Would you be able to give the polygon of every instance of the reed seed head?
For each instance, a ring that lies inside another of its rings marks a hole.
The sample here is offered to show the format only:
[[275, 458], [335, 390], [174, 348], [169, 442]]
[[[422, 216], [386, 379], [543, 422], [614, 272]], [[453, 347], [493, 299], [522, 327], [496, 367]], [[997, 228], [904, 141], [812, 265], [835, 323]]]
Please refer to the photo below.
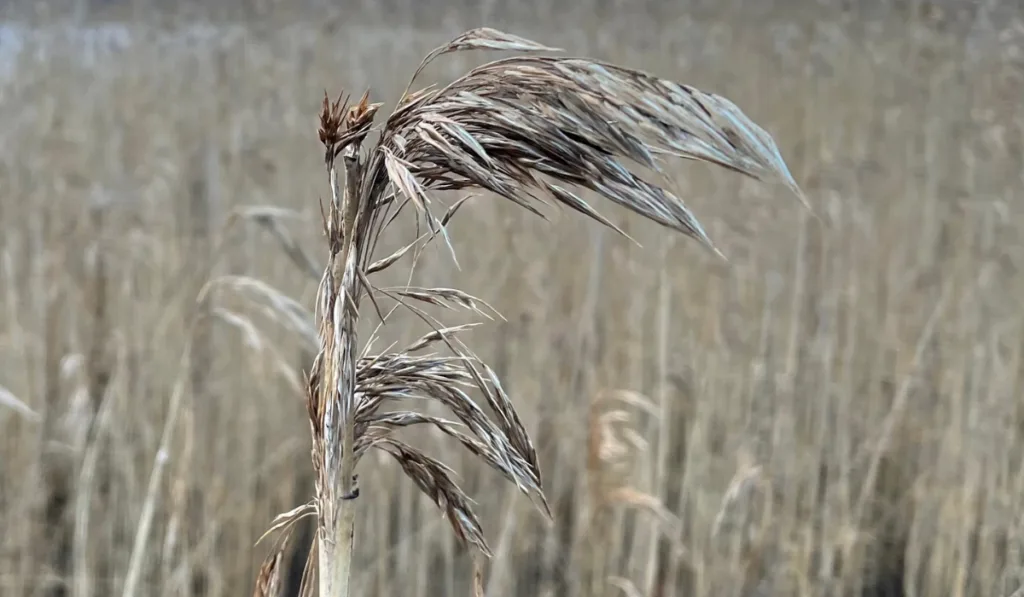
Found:
[[[435, 216], [433, 191], [487, 190], [541, 216], [540, 207], [553, 201], [621, 232], [579, 195], [587, 190], [693, 239], [720, 255], [702, 226], [678, 196], [633, 172], [628, 165], [656, 173], [667, 156], [707, 162], [755, 179], [783, 182], [807, 205], [772, 138], [728, 99], [639, 71], [594, 60], [536, 55], [559, 50], [486, 27], [466, 32], [427, 55], [369, 149], [362, 150], [381, 104], [370, 103], [368, 91], [351, 107], [343, 93], [332, 103], [325, 92], [318, 126], [332, 189], [331, 203], [323, 212], [329, 250], [317, 297], [317, 352], [306, 387], [318, 493], [311, 507], [320, 520], [320, 551], [348, 541], [345, 566], [351, 556], [351, 502], [358, 494], [354, 472], [361, 457], [374, 448], [388, 454], [445, 515], [461, 542], [490, 555], [483, 530], [451, 468], [397, 438], [396, 431], [416, 425], [429, 425], [453, 439], [512, 482], [550, 517], [536, 451], [513, 403], [494, 373], [460, 339], [473, 325], [446, 327], [427, 308], [463, 309], [490, 318], [486, 303], [456, 288], [378, 287], [372, 276], [419, 252], [437, 238], [448, 240], [447, 228], [465, 199], [455, 202], [441, 216]], [[431, 329], [418, 340], [400, 350], [369, 354], [374, 335], [358, 343], [355, 326], [360, 317], [376, 316], [382, 325], [400, 307]], [[409, 91], [417, 76], [428, 63], [446, 53], [479, 49], [509, 51], [521, 54], [482, 65], [443, 87]], [[429, 230], [389, 256], [376, 255], [378, 239], [408, 204]], [[385, 410], [409, 398], [443, 405], [454, 417], [449, 419], [407, 410]], [[299, 510], [274, 525], [286, 529]], [[635, 491], [619, 499], [639, 503]], [[335, 558], [321, 559], [321, 565], [334, 566]], [[489, 415], [474, 396], [486, 403]]]

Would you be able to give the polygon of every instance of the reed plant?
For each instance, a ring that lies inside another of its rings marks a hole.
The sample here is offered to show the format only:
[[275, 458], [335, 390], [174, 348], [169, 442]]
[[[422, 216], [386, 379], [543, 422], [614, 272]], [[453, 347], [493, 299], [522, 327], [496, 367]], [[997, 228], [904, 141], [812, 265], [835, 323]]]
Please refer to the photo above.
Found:
[[[493, 370], [460, 339], [474, 324], [447, 326], [428, 311], [430, 306], [464, 310], [489, 318], [486, 302], [459, 289], [380, 285], [375, 276], [407, 259], [414, 264], [426, 246], [440, 239], [446, 242], [453, 218], [470, 197], [461, 197], [440, 213], [438, 192], [483, 191], [508, 200], [537, 215], [553, 201], [626, 235], [580, 195], [586, 190], [694, 240], [724, 259], [697, 219], [677, 195], [631, 170], [630, 166], [656, 176], [667, 157], [707, 162], [760, 181], [781, 182], [807, 205], [771, 136], [726, 98], [630, 68], [584, 58], [552, 56], [562, 50], [489, 28], [476, 28], [431, 51], [419, 65], [392, 113], [378, 127], [373, 124], [382, 104], [371, 102], [367, 91], [353, 104], [343, 95], [333, 102], [325, 95], [318, 123], [331, 197], [321, 209], [328, 251], [316, 298], [317, 351], [306, 383], [306, 401], [311, 429], [315, 495], [311, 503], [277, 517], [271, 530], [286, 530], [301, 516], [316, 514], [317, 533], [304, 576], [304, 594], [341, 597], [350, 596], [355, 519], [359, 501], [358, 464], [371, 449], [387, 454], [443, 513], [460, 542], [473, 550], [476, 574], [475, 591], [483, 593], [481, 558], [492, 555], [470, 500], [447, 465], [403, 441], [395, 432], [412, 426], [431, 425], [501, 473], [550, 517], [537, 454], [515, 406]], [[448, 84], [411, 91], [417, 77], [430, 62], [447, 53], [481, 49], [514, 53], [473, 69]], [[401, 308], [423, 323], [426, 334], [402, 349], [371, 353], [379, 329]], [[422, 234], [393, 253], [381, 255], [377, 249], [383, 234], [403, 211], [411, 211]], [[266, 559], [257, 582], [256, 595], [273, 595], [279, 579], [282, 545]], [[385, 410], [408, 401], [440, 404], [453, 414], [451, 419], [426, 414], [423, 409]], [[358, 323], [372, 319], [377, 329], [366, 337], [359, 336]]]

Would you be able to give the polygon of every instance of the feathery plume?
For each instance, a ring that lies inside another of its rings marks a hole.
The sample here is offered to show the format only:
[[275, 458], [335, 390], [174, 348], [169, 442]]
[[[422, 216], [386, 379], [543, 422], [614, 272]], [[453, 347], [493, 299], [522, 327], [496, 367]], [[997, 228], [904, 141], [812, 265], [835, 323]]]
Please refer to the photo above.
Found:
[[[311, 507], [318, 516], [317, 571], [307, 570], [307, 579], [318, 578], [320, 596], [349, 597], [359, 459], [372, 448], [388, 454], [445, 515], [460, 541], [485, 556], [490, 554], [481, 525], [450, 467], [396, 438], [396, 431], [415, 425], [431, 425], [504, 475], [550, 517], [536, 452], [511, 400], [492, 371], [460, 339], [472, 326], [446, 327], [426, 310], [429, 306], [467, 310], [488, 318], [495, 314], [485, 302], [455, 288], [377, 287], [371, 277], [418, 253], [438, 236], [448, 243], [448, 227], [464, 198], [436, 217], [433, 191], [488, 191], [543, 217], [541, 207], [554, 202], [622, 232], [579, 195], [584, 189], [693, 239], [721, 256], [698, 220], [679, 197], [628, 169], [631, 165], [657, 174], [667, 156], [707, 162], [758, 180], [782, 182], [807, 204], [771, 137], [726, 98], [635, 70], [594, 60], [537, 55], [559, 50], [487, 27], [471, 30], [429, 53], [417, 69], [395, 110], [385, 119], [370, 149], [362, 149], [381, 104], [370, 103], [368, 91], [352, 106], [343, 94], [332, 102], [325, 92], [320, 115], [319, 135], [331, 189], [330, 201], [321, 205], [328, 252], [317, 294], [315, 316], [317, 353], [306, 385], [317, 490]], [[402, 308], [431, 329], [418, 340], [400, 350], [367, 355], [373, 336], [360, 345], [356, 323], [368, 314], [365, 298], [383, 324], [383, 302]], [[453, 52], [480, 49], [525, 53], [484, 64], [442, 87], [409, 92], [418, 74], [434, 59]], [[379, 238], [409, 203], [428, 231], [389, 256], [376, 255]], [[453, 420], [410, 411], [386, 411], [383, 407], [412, 398], [446, 406]], [[267, 289], [244, 283], [282, 311], [295, 311]], [[274, 528], [285, 529], [308, 510], [304, 507], [279, 517]], [[427, 349], [446, 349], [448, 354], [420, 354]], [[313, 262], [290, 250], [303, 265]], [[489, 416], [474, 395], [492, 412]]]

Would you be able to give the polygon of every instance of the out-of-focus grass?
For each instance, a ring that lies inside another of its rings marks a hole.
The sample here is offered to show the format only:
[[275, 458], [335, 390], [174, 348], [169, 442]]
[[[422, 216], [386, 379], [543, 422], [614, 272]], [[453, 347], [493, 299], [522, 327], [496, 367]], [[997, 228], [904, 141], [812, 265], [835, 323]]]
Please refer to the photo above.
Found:
[[[445, 442], [424, 433], [419, 444], [465, 473], [464, 488], [476, 499], [496, 558], [488, 569], [492, 595], [579, 594], [597, 554], [608, 559], [605, 573], [628, 579], [645, 595], [830, 595], [902, 585], [915, 595], [1006, 595], [1021, 587], [1023, 417], [1021, 410], [1024, 123], [1019, 26], [1005, 20], [964, 32], [939, 32], [909, 18], [813, 19], [776, 11], [758, 20], [726, 7], [683, 17], [604, 19], [579, 7], [546, 16], [514, 15], [488, 24], [585, 54], [647, 69], [728, 96], [773, 133], [821, 220], [758, 187], [694, 164], [672, 172], [674, 182], [731, 261], [728, 268], [661, 230], [599, 203], [643, 248], [554, 211], [548, 225], [484, 196], [467, 207], [451, 233], [462, 270], [454, 272], [444, 251], [426, 255], [418, 274], [425, 285], [457, 285], [493, 304], [508, 319], [473, 331], [482, 356], [495, 363], [536, 439], [557, 523], [547, 529], [525, 500]], [[227, 293], [214, 306], [231, 310], [259, 332], [215, 318], [197, 359], [180, 363], [197, 293], [212, 271], [259, 277], [311, 308], [315, 283], [289, 261], [266, 231], [244, 221], [221, 233], [233, 209], [267, 203], [299, 211], [287, 230], [315, 257], [320, 243], [315, 197], [325, 194], [314, 120], [323, 89], [367, 87], [392, 101], [423, 53], [477, 22], [453, 9], [431, 26], [369, 26], [356, 12], [310, 24], [177, 26], [115, 25], [124, 47], [93, 54], [57, 24], [2, 42], [0, 77], [0, 386], [39, 418], [0, 405], [0, 594], [120, 595], [143, 506], [156, 507], [139, 592], [150, 595], [235, 594], [249, 590], [266, 547], [251, 548], [273, 515], [309, 499], [307, 422], [296, 383], [309, 358], [298, 334]], [[356, 581], [362, 595], [466, 594], [469, 568], [433, 511], [386, 462], [364, 472]], [[646, 449], [633, 452], [628, 486], [658, 497], [680, 522], [679, 530], [657, 517], [616, 506], [599, 529], [589, 515], [598, 497], [588, 483], [586, 415], [593, 395], [613, 387], [647, 394], [659, 410], [634, 417]], [[157, 451], [175, 382], [185, 383], [185, 408], [163, 453]], [[466, 69], [476, 57], [455, 55], [428, 73], [442, 80]], [[662, 542], [666, 529], [678, 530], [677, 550]], [[152, 493], [148, 488], [156, 461], [164, 466]]]

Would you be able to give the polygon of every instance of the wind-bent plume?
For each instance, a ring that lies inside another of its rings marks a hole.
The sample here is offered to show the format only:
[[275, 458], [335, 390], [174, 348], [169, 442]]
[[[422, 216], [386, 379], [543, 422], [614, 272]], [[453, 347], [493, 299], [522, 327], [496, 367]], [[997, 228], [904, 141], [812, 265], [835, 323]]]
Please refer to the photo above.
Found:
[[[459, 540], [490, 556], [481, 526], [448, 467], [396, 438], [395, 430], [414, 425], [433, 425], [503, 474], [550, 516], [534, 446], [493, 371], [464, 345], [458, 335], [472, 326], [445, 327], [425, 310], [426, 305], [467, 309], [485, 316], [486, 303], [454, 288], [375, 287], [371, 276], [418, 252], [439, 236], [447, 241], [447, 227], [465, 199], [436, 216], [430, 192], [482, 188], [540, 215], [538, 206], [552, 199], [610, 227], [619, 230], [575, 193], [588, 189], [640, 215], [693, 238], [717, 254], [711, 239], [681, 199], [627, 169], [627, 161], [657, 173], [665, 156], [709, 162], [756, 179], [780, 181], [804, 201], [772, 138], [725, 98], [634, 70], [587, 59], [527, 55], [502, 59], [480, 66], [444, 87], [405, 92], [368, 151], [362, 148], [380, 104], [370, 103], [367, 93], [355, 104], [324, 99], [319, 132], [332, 192], [330, 204], [321, 206], [329, 250], [315, 305], [320, 347], [308, 379], [308, 403], [317, 491], [313, 504], [282, 516], [274, 528], [283, 528], [312, 509], [318, 515], [318, 584], [321, 597], [349, 597], [358, 460], [371, 448], [392, 456], [413, 482], [443, 510]], [[370, 316], [386, 321], [384, 303], [409, 310], [431, 329], [419, 340], [399, 351], [370, 355], [356, 336], [358, 318]], [[487, 49], [533, 54], [559, 50], [485, 27], [467, 32], [427, 55], [409, 84], [431, 60], [453, 51]], [[375, 250], [381, 234], [410, 202], [428, 231], [395, 253], [380, 257]], [[450, 420], [413, 412], [382, 412], [382, 405], [409, 398], [427, 399], [445, 405], [455, 418]], [[492, 413], [489, 417], [469, 393], [479, 393]], [[421, 353], [426, 348], [447, 348], [447, 355]]]

